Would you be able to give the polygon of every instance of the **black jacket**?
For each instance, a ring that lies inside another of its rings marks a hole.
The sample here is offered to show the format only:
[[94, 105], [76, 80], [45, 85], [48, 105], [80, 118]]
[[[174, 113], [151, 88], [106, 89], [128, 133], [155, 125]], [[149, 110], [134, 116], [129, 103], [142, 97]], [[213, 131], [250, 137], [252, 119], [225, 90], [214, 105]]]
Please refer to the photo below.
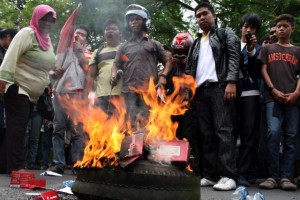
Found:
[[[220, 28], [213, 26], [210, 32], [209, 37], [209, 41], [212, 48], [213, 56], [215, 60], [216, 71], [219, 83], [225, 83], [229, 81], [238, 81], [239, 77], [239, 68], [241, 57], [241, 53], [240, 40], [236, 34], [230, 29], [226, 29]], [[199, 36], [194, 42], [189, 52], [188, 61], [185, 72], [190, 75], [194, 77], [196, 76], [196, 73], [199, 53], [202, 34], [199, 34]]]

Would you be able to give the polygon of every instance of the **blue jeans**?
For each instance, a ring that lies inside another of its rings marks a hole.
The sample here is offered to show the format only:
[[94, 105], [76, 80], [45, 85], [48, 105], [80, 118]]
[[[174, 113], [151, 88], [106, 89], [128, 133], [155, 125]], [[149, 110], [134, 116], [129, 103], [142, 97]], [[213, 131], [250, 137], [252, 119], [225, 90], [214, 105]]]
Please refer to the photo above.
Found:
[[[69, 117], [64, 108], [62, 108], [56, 94], [55, 95], [53, 100], [54, 114], [54, 118], [53, 122], [54, 128], [52, 139], [53, 147], [53, 165], [56, 165], [63, 168], [66, 166], [65, 151], [65, 135], [68, 130], [72, 131], [71, 132], [71, 154], [72, 162], [76, 162], [78, 160], [82, 159], [83, 155], [83, 134], [82, 129], [80, 125], [75, 125]], [[73, 94], [69, 94], [70, 98], [72, 98], [75, 96]]]
[[[274, 178], [275, 180], [279, 178], [288, 178], [290, 177], [295, 158], [296, 149], [295, 142], [296, 135], [298, 130], [299, 116], [299, 110], [297, 106], [293, 105], [289, 106], [283, 105], [279, 105], [274, 102], [267, 102], [266, 105], [267, 132], [266, 138], [269, 158], [269, 171], [270, 177]], [[283, 152], [282, 158], [280, 161], [280, 147], [281, 133], [284, 133]]]
[[42, 117], [36, 110], [32, 111], [30, 121], [30, 127], [28, 145], [28, 155], [27, 153], [28, 160], [28, 164], [37, 164], [36, 161], [37, 154], [38, 150], [39, 140], [40, 135], [40, 131], [42, 124]]
[[52, 141], [53, 125], [48, 123], [49, 124], [44, 124], [44, 134], [43, 138], [42, 155], [42, 166], [43, 166], [47, 167], [49, 162], [49, 157], [50, 151], [52, 147]]

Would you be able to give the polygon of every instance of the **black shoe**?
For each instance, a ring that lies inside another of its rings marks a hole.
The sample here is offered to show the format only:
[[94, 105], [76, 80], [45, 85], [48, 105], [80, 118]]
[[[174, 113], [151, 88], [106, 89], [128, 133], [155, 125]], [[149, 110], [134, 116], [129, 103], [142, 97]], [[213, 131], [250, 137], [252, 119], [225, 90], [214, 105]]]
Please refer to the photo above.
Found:
[[41, 170], [46, 170], [50, 167], [48, 166], [43, 166], [42, 165]]
[[64, 174], [64, 169], [61, 167], [57, 165], [52, 165], [54, 166], [50, 166], [47, 170], [47, 171], [51, 171], [59, 174]]
[[28, 164], [26, 168], [30, 170], [38, 170], [41, 168], [37, 166], [38, 165], [32, 164]]
[[256, 177], [252, 176], [248, 177], [247, 178], [248, 182], [251, 184], [255, 184], [256, 182]]
[[249, 187], [250, 185], [250, 183], [246, 180], [244, 176], [239, 176], [238, 181], [237, 179], [237, 184], [238, 186], [242, 186]]

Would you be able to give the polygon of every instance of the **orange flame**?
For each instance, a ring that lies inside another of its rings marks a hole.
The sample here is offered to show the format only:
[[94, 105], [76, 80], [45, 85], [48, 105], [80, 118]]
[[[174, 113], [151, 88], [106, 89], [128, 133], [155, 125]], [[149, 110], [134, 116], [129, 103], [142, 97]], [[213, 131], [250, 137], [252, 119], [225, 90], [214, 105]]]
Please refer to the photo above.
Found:
[[[123, 97], [118, 100], [114, 99], [110, 102], [116, 107], [113, 114], [110, 118], [104, 111], [97, 107], [89, 105], [89, 100], [80, 98], [71, 98], [67, 96], [60, 96], [59, 99], [61, 104], [67, 111], [71, 119], [76, 123], [81, 123], [84, 131], [88, 136], [88, 140], [85, 147], [83, 159], [75, 164], [75, 167], [93, 167], [102, 168], [108, 166], [117, 166], [119, 161], [116, 155], [120, 150], [122, 141], [125, 136], [125, 131], [129, 133], [133, 132], [128, 125], [125, 118], [126, 114], [126, 107]], [[188, 101], [185, 101], [185, 90], [182, 88], [189, 88], [194, 95], [196, 87], [194, 79], [190, 76], [184, 76], [181, 78], [173, 78], [175, 89], [175, 91], [167, 97], [164, 90], [162, 90], [162, 96], [165, 100], [164, 102], [158, 98], [153, 79], [150, 80], [148, 92], [139, 91], [135, 89], [135, 91], [142, 95], [145, 102], [150, 108], [150, 114], [146, 121], [145, 127], [141, 127], [145, 130], [147, 144], [154, 144], [159, 140], [171, 140], [176, 139], [176, 131], [178, 124], [172, 122], [171, 117], [173, 115], [177, 115], [184, 114], [188, 105]]]

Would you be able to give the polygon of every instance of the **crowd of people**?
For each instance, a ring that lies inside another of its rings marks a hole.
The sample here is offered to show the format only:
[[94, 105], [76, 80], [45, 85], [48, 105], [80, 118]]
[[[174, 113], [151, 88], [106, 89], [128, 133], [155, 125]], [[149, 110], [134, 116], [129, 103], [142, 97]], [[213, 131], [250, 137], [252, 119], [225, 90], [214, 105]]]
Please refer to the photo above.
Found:
[[[42, 168], [63, 174], [68, 164], [73, 164], [83, 156], [84, 142], [88, 139], [80, 123], [74, 123], [69, 114], [60, 104], [60, 97], [66, 95], [70, 98], [87, 98], [87, 93], [95, 91], [94, 106], [99, 107], [110, 117], [115, 109], [113, 102], [124, 96], [126, 108], [126, 119], [130, 119], [130, 128], [136, 130], [140, 116], [147, 118], [149, 111], [149, 107], [138, 93], [130, 88], [147, 91], [150, 78], [153, 78], [157, 88], [164, 88], [169, 95], [175, 90], [171, 77], [187, 75], [194, 77], [196, 85], [196, 91], [193, 97], [187, 87], [179, 91], [185, 93], [190, 106], [184, 115], [172, 116], [172, 120], [179, 123], [176, 135], [178, 139], [187, 138], [192, 149], [193, 160], [192, 169], [199, 176], [200, 186], [211, 186], [216, 190], [233, 190], [239, 185], [247, 186], [256, 183], [257, 178], [267, 178], [258, 185], [262, 189], [278, 188], [294, 191], [300, 183], [300, 159], [299, 106], [300, 86], [299, 82], [300, 62], [300, 48], [291, 44], [291, 35], [295, 28], [295, 18], [289, 14], [278, 15], [270, 27], [269, 34], [259, 40], [258, 36], [262, 21], [257, 13], [247, 13], [240, 19], [240, 38], [231, 28], [218, 28], [215, 10], [210, 3], [202, 2], [195, 7], [194, 12], [196, 21], [201, 31], [195, 39], [189, 32], [178, 33], [174, 38], [170, 47], [155, 40], [149, 35], [150, 13], [142, 6], [133, 3], [127, 7], [125, 15], [125, 29], [132, 34], [130, 38], [121, 44], [122, 26], [117, 19], [108, 19], [103, 25], [103, 43], [92, 53], [87, 50], [87, 40], [89, 36], [89, 29], [84, 25], [73, 26], [79, 9], [75, 10], [63, 27], [61, 35], [70, 35], [70, 38], [61, 38], [55, 58], [49, 32], [56, 20], [56, 12], [48, 5], [38, 5], [33, 12], [29, 27], [25, 27], [18, 32], [13, 29], [0, 30], [1, 61], [0, 74], [1, 115], [0, 156], [0, 173], [10, 173], [14, 170], [27, 169], [37, 169], [37, 155], [41, 126], [44, 130]], [[53, 118], [45, 118], [39, 110], [37, 102], [42, 93], [52, 96]], [[31, 124], [29, 130], [28, 149], [25, 151], [29, 120]], [[53, 158], [49, 165], [49, 152], [53, 145]], [[71, 147], [69, 159], [65, 156], [67, 152], [66, 144]], [[264, 173], [258, 171], [258, 165], [266, 168]], [[157, 68], [159, 63], [163, 65], [161, 69]]]

